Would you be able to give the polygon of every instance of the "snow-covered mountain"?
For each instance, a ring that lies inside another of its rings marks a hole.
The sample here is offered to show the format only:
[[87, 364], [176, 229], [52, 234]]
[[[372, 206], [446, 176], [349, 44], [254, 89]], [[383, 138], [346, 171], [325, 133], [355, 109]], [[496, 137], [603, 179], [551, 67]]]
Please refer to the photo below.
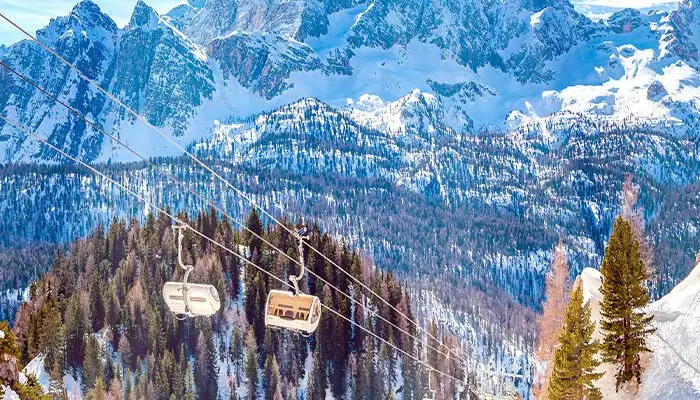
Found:
[[[488, 129], [507, 130], [526, 125], [554, 123], [572, 124], [580, 115], [624, 125], [663, 127], [680, 135], [696, 136], [700, 79], [698, 74], [699, 8], [695, 2], [682, 1], [675, 10], [644, 13], [627, 8], [598, 23], [579, 13], [567, 0], [543, 1], [366, 1], [339, 0], [259, 1], [214, 0], [181, 4], [162, 17], [140, 0], [130, 21], [121, 29], [92, 2], [84, 0], [68, 16], [56, 18], [37, 36], [153, 123], [181, 138], [182, 143], [208, 136], [214, 121], [266, 112], [307, 97], [316, 98], [335, 107], [364, 108], [369, 98], [389, 104], [418, 90], [436, 99], [433, 112], [435, 123], [446, 125], [462, 135]], [[142, 127], [36, 45], [24, 40], [1, 51], [2, 59], [49, 90], [152, 155], [173, 154], [161, 143], [150, 139]], [[103, 143], [102, 138], [12, 76], [0, 90], [0, 109], [20, 122], [51, 136], [54, 142], [84, 159], [120, 159], [124, 156]], [[54, 158], [0, 123], [3, 159], [7, 161]], [[382, 126], [381, 115], [366, 114], [363, 122], [375, 128]]]

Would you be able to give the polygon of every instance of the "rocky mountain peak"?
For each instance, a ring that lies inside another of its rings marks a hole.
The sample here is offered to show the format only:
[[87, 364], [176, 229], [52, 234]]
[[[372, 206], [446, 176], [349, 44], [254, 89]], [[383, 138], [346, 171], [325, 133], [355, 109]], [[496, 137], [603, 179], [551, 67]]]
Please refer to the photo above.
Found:
[[160, 19], [160, 17], [156, 11], [142, 0], [138, 0], [135, 7], [128, 25], [129, 28], [137, 27], [141, 27], [157, 25]]

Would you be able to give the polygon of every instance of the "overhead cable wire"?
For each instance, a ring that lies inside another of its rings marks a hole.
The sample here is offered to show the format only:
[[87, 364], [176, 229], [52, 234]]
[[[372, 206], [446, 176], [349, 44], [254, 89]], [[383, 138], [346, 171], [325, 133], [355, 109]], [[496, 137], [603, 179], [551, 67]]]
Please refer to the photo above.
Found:
[[[79, 76], [120, 106], [135, 118], [141, 121], [148, 127], [174, 146], [243, 198], [267, 217], [294, 236], [298, 235], [261, 206], [253, 199], [228, 181], [171, 137], [171, 135], [165, 133], [104, 88], [59, 54], [1, 12], [0, 17], [9, 23], [45, 50], [51, 54], [71, 69], [77, 72]], [[391, 304], [391, 303], [344, 269], [308, 242], [304, 244], [368, 292], [391, 308], [395, 312], [419, 330], [425, 333], [427, 337], [439, 343], [448, 350], [450, 349], [434, 335], [403, 312]], [[458, 359], [465, 363], [468, 362], [458, 355]]]
[[[114, 135], [108, 132], [97, 123], [89, 119], [77, 110], [44, 89], [27, 77], [14, 69], [2, 61], [0, 61], [0, 65], [43, 94], [67, 109], [91, 127], [126, 149], [132, 154], [141, 160], [156, 172], [165, 176], [170, 180], [181, 188], [216, 210], [226, 217], [237, 226], [243, 229], [269, 246], [300, 267], [302, 267], [301, 263], [257, 233], [253, 231], [247, 226], [236, 219], [224, 210], [210, 198], [205, 197], [185, 184], [171, 173], [139, 153]], [[352, 302], [368, 312], [370, 315], [374, 316], [415, 340], [421, 339], [387, 319], [376, 311], [371, 309], [366, 305], [356, 299], [311, 270], [308, 270], [308, 273], [341, 294]], [[448, 359], [450, 352], [445, 353], [427, 343], [427, 347]]]
[[[86, 168], [137, 199], [178, 223], [185, 226], [200, 237], [237, 257], [247, 264], [255, 268], [279, 282], [293, 289], [293, 287], [290, 283], [285, 281], [217, 241], [209, 237], [158, 205], [144, 196], [136, 192], [87, 163], [72, 156], [51, 143], [44, 138], [0, 114], [0, 118], [20, 131], [72, 161]], [[371, 330], [361, 325], [349, 318], [343, 315], [329, 306], [321, 303], [322, 307], [337, 316], [352, 324], [378, 340], [410, 358], [417, 363], [459, 383], [468, 385], [471, 387], [470, 383], [431, 366], [428, 363], [381, 337]]]

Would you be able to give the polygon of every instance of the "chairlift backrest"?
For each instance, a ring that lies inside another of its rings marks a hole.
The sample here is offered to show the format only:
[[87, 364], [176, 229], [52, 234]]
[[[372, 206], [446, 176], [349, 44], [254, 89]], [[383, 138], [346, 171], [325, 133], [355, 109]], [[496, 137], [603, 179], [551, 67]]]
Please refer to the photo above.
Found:
[[164, 298], [171, 312], [177, 315], [184, 315], [189, 317], [204, 316], [211, 316], [220, 310], [220, 300], [217, 289], [211, 285], [197, 284], [177, 282], [168, 282], [164, 284], [163, 293]]
[[318, 326], [320, 319], [321, 311], [320, 302], [318, 297], [304, 294], [303, 293], [295, 294], [291, 292], [282, 290], [271, 290], [268, 295], [265, 310], [265, 325], [274, 328], [282, 328], [302, 332], [309, 334], [314, 332]]

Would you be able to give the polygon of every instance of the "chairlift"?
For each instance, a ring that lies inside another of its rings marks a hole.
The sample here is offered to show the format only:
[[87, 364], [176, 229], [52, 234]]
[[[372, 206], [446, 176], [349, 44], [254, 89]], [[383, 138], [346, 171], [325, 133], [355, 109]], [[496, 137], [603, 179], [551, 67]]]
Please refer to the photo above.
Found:
[[299, 275], [293, 275], [289, 277], [294, 287], [294, 291], [278, 290], [269, 290], [265, 308], [265, 325], [272, 328], [280, 328], [298, 332], [304, 335], [310, 335], [316, 330], [320, 322], [321, 310], [321, 304], [318, 297], [302, 293], [299, 289], [298, 283], [302, 278], [305, 271], [303, 253], [303, 240], [308, 239], [306, 231], [303, 227], [297, 234], [300, 265], [301, 265]]
[[170, 311], [179, 319], [184, 319], [188, 317], [206, 316], [209, 317], [215, 314], [220, 308], [220, 300], [217, 289], [212, 285], [187, 283], [189, 275], [194, 268], [192, 265], [185, 265], [182, 259], [182, 241], [184, 236], [183, 231], [188, 226], [184, 225], [173, 226], [173, 229], [178, 231], [178, 262], [180, 266], [185, 272], [184, 277], [182, 282], [166, 282], [163, 289], [163, 297]]

